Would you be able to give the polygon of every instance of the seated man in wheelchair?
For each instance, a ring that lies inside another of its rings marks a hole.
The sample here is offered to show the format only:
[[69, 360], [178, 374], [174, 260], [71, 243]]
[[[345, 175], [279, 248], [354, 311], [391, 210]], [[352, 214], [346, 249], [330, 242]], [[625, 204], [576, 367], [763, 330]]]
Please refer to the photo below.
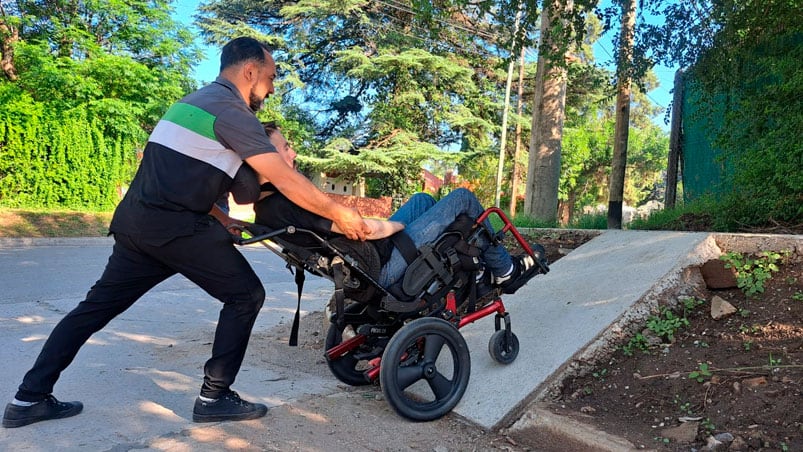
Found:
[[[378, 282], [382, 287], [388, 288], [399, 284], [411, 260], [409, 247], [417, 249], [434, 241], [462, 215], [467, 216], [473, 221], [479, 217], [485, 210], [471, 191], [462, 188], [453, 191], [439, 201], [427, 194], [421, 193], [415, 195], [387, 220], [366, 219], [372, 231], [368, 238], [371, 244], [376, 247], [381, 267]], [[491, 273], [490, 284], [505, 293], [512, 294], [546, 268], [544, 248], [536, 244], [530, 245], [536, 258], [525, 253], [512, 257], [501, 244], [493, 242], [490, 238], [493, 231], [487, 218], [483, 223], [489, 234], [477, 234], [477, 243], [485, 268]], [[332, 221], [309, 212], [297, 206], [271, 186], [268, 181], [262, 181], [259, 199], [254, 205], [257, 223], [275, 229], [281, 229], [290, 225], [312, 231], [325, 238], [335, 238], [339, 232]], [[275, 124], [266, 122], [265, 130], [271, 141], [289, 166], [295, 167], [296, 154]], [[300, 236], [288, 240], [297, 240], [296, 244], [303, 246], [308, 239]], [[409, 242], [405, 239], [397, 240], [402, 235], [409, 237]], [[316, 244], [307, 242], [311, 247]]]

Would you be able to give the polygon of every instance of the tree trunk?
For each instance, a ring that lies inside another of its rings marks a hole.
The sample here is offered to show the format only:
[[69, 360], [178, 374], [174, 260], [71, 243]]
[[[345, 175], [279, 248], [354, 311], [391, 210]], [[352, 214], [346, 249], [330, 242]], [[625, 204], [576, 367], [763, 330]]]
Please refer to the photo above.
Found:
[[10, 81], [17, 81], [17, 73], [14, 65], [13, 54], [13, 47], [15, 43], [19, 41], [19, 32], [17, 28], [9, 24], [6, 19], [6, 12], [0, 3], [0, 69]]
[[576, 203], [576, 192], [571, 192], [568, 196], [567, 200], [559, 203], [559, 225], [563, 227], [567, 226], [572, 220], [572, 213], [574, 210]]
[[631, 92], [632, 55], [634, 39], [635, 16], [637, 4], [635, 0], [623, 0], [618, 68], [617, 99], [615, 125], [614, 147], [609, 185], [609, 196], [607, 224], [609, 229], [622, 229], [622, 213], [625, 175], [626, 171]]
[[682, 140], [682, 124], [683, 82], [682, 71], [678, 70], [675, 75], [674, 82], [674, 91], [672, 104], [669, 151], [666, 180], [666, 186], [664, 204], [665, 209], [674, 208], [676, 202], [678, 171], [678, 159], [681, 154]]
[[[541, 18], [541, 40], [537, 67], [531, 138], [524, 209], [526, 214], [548, 223], [555, 223], [557, 219], [558, 191], [561, 159], [561, 142], [564, 116], [567, 72], [563, 64], [553, 64], [550, 60], [555, 59], [558, 46], [554, 43], [550, 31], [554, 20], [558, 20], [564, 10], [572, 7], [572, 1], [564, 3], [556, 0], [548, 0], [543, 6]], [[546, 53], [552, 57], [545, 57]]]

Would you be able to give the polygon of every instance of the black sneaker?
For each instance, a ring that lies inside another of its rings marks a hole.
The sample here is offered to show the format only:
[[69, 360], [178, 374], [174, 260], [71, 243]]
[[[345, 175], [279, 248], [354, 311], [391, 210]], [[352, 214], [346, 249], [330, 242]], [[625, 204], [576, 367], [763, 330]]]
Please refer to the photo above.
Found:
[[203, 402], [200, 397], [196, 399], [193, 412], [193, 421], [198, 423], [205, 422], [235, 421], [255, 419], [265, 416], [268, 410], [267, 406], [263, 404], [247, 402], [241, 399], [235, 391], [230, 391], [213, 402]]
[[8, 403], [6, 406], [2, 422], [2, 426], [6, 428], [13, 428], [20, 427], [44, 420], [67, 418], [78, 414], [82, 411], [83, 407], [82, 403], [77, 401], [69, 402], [59, 402], [53, 395], [48, 395], [46, 399], [33, 405], [27, 406], [21, 406]]
[[497, 279], [496, 284], [501, 288], [503, 293], [508, 294], [513, 294], [535, 276], [539, 274], [548, 272], [548, 268], [545, 249], [540, 244], [531, 244], [530, 246], [533, 252], [534, 256], [524, 254], [514, 257], [513, 262], [514, 266], [512, 274], [502, 280]]

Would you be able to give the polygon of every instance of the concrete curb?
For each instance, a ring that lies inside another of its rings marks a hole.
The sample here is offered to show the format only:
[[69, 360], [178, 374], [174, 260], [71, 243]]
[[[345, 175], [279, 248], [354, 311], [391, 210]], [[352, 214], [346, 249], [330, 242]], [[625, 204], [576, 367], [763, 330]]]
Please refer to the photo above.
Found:
[[8, 238], [0, 237], [0, 248], [14, 248], [40, 246], [80, 246], [113, 244], [113, 238], [108, 236], [103, 237], [73, 237], [19, 238]]
[[539, 451], [546, 452], [563, 452], [569, 450], [580, 450], [588, 452], [618, 452], [643, 450], [625, 439], [612, 435], [571, 418], [555, 414], [548, 410], [545, 405], [538, 405], [523, 415], [513, 426], [501, 432], [519, 442], [533, 446], [537, 446]]

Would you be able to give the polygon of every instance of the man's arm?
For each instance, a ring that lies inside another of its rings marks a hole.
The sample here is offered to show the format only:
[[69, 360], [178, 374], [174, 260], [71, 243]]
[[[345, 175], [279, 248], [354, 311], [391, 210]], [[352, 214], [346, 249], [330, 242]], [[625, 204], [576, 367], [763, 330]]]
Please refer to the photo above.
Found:
[[[379, 219], [373, 219], [369, 218], [364, 220], [368, 225], [371, 231], [366, 237], [367, 240], [376, 240], [388, 237], [404, 229], [404, 224], [399, 222]], [[342, 231], [334, 224], [332, 224], [331, 230], [336, 233], [342, 234]]]
[[342, 205], [331, 199], [322, 192], [304, 176], [286, 164], [278, 153], [264, 153], [247, 158], [246, 162], [252, 167], [257, 174], [266, 178], [291, 201], [302, 208], [333, 221], [347, 238], [357, 240], [365, 240], [372, 231], [356, 210]]

